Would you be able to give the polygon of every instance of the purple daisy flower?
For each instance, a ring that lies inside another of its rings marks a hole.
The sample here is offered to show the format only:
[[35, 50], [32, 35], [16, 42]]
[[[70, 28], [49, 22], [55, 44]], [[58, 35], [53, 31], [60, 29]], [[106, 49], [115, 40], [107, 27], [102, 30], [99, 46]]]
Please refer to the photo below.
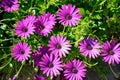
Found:
[[50, 13], [44, 13], [43, 15], [39, 16], [34, 24], [34, 26], [37, 28], [35, 29], [37, 33], [41, 36], [48, 36], [48, 34], [52, 31], [53, 27], [54, 26], [56, 22], [55, 23], [55, 19], [54, 15], [53, 15]]
[[73, 4], [69, 4], [67, 5], [63, 5], [61, 9], [59, 9], [57, 14], [59, 21], [60, 19], [59, 23], [60, 23], [67, 26], [72, 26], [73, 25], [74, 26], [78, 24], [79, 20], [82, 16], [82, 14], [77, 13], [79, 12], [79, 8], [74, 8], [76, 7], [71, 5]]
[[34, 80], [45, 80], [45, 77], [40, 75], [41, 76], [38, 75], [34, 77]]
[[18, 10], [19, 8], [18, 0], [4, 0], [1, 2], [1, 6], [5, 11], [10, 12]]
[[79, 47], [77, 48], [80, 48], [80, 52], [85, 56], [88, 56], [90, 58], [94, 58], [94, 59], [99, 56], [101, 51], [100, 48], [102, 48], [100, 44], [97, 39], [91, 38], [86, 39], [82, 40], [79, 44]]
[[83, 61], [77, 60], [72, 60], [74, 61], [70, 60], [65, 64], [65, 68], [64, 75], [67, 80], [83, 80], [84, 76], [85, 77], [87, 69], [86, 71], [85, 66], [82, 62]]
[[38, 66], [39, 66], [39, 62], [41, 61], [41, 58], [44, 54], [49, 53], [47, 54], [51, 53], [48, 51], [48, 47], [39, 46], [38, 49], [39, 50], [34, 50], [34, 55], [33, 53], [32, 57], [35, 62], [35, 65]]
[[31, 53], [30, 50], [31, 52], [31, 47], [27, 45], [29, 44], [25, 42], [24, 43], [20, 42], [19, 42], [13, 46], [12, 51], [12, 57], [13, 55], [14, 59], [18, 59], [16, 60], [18, 61], [28, 60], [28, 56], [29, 58]]
[[102, 51], [101, 57], [102, 55], [103, 57], [103, 59], [104, 61], [109, 63], [110, 64], [114, 64], [116, 62], [118, 65], [120, 62], [120, 43], [116, 44], [115, 45], [115, 41], [109, 42], [110, 41], [106, 41], [103, 46]]
[[34, 31], [35, 28], [33, 24], [36, 18], [35, 16], [28, 16], [27, 18], [23, 19], [22, 20], [18, 22], [16, 26], [17, 26], [15, 29], [15, 33], [19, 36], [17, 37], [21, 37], [25, 38], [30, 37], [30, 34], [34, 34], [35, 29]]
[[46, 54], [44, 55], [43, 55], [42, 59], [41, 57], [40, 68], [43, 72], [43, 74], [47, 74], [46, 75], [51, 77], [52, 78], [54, 76], [56, 76], [61, 73], [58, 71], [60, 71], [64, 70], [61, 68], [63, 67], [61, 59], [56, 55], [52, 54]]
[[70, 42], [69, 40], [66, 40], [66, 37], [62, 35], [58, 35], [55, 37], [56, 36], [51, 36], [51, 38], [50, 38], [48, 46], [50, 51], [52, 52], [50, 53], [57, 54], [61, 57], [63, 56], [66, 57], [66, 54], [69, 54], [69, 50], [71, 50], [70, 47], [71, 47]]

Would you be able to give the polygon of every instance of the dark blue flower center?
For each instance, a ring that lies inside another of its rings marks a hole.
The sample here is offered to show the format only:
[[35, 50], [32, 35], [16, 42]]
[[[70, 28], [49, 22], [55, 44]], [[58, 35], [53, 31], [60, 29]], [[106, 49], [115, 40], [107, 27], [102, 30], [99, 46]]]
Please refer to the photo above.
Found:
[[111, 55], [115, 55], [114, 54], [113, 50], [109, 50], [109, 54]]
[[78, 71], [76, 68], [72, 68], [72, 71], [73, 73], [77, 73]]
[[28, 30], [28, 29], [24, 27], [22, 30], [23, 32], [27, 32]]
[[91, 45], [87, 45], [87, 48], [88, 50], [92, 50], [93, 48]]
[[54, 66], [52, 62], [51, 61], [48, 65], [49, 68], [55, 67]]
[[20, 54], [24, 54], [26, 52], [24, 50], [20, 50]]
[[66, 20], [68, 20], [72, 19], [72, 16], [69, 14], [68, 13], [65, 17]]
[[56, 46], [57, 49], [61, 49], [63, 47], [61, 45], [57, 43]]

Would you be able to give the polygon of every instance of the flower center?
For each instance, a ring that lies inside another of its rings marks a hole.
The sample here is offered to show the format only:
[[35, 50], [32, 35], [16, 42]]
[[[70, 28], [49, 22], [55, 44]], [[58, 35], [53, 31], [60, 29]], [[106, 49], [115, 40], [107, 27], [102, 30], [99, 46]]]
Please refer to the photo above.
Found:
[[27, 28], [23, 28], [22, 30], [23, 32], [27, 32], [29, 30]]
[[48, 65], [49, 69], [50, 68], [54, 67], [53, 63], [50, 62]]
[[115, 54], [114, 53], [113, 50], [110, 50], [109, 53], [111, 55]]
[[57, 49], [61, 49], [63, 47], [61, 45], [57, 43], [56, 46]]
[[24, 50], [20, 50], [20, 54], [24, 54], [26, 52]]
[[9, 6], [7, 7], [12, 7], [13, 4], [12, 1], [9, 0], [9, 1], [5, 3]]
[[91, 45], [88, 45], [87, 48], [88, 50], [92, 50], [93, 49]]
[[73, 73], [77, 73], [79, 71], [75, 68], [73, 68], [72, 71]]
[[72, 19], [72, 16], [69, 14], [67, 14], [65, 18], [68, 20]]
[[43, 30], [45, 27], [42, 25], [40, 25], [40, 30]]

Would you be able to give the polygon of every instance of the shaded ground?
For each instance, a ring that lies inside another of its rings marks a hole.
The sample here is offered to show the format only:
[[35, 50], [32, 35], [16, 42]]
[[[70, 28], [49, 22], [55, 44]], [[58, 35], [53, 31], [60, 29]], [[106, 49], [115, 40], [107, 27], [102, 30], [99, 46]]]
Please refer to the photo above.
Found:
[[[107, 78], [101, 78], [99, 77], [97, 72], [92, 71], [88, 71], [87, 76], [87, 80], [120, 80], [120, 78], [118, 79], [115, 78], [108, 65], [106, 65], [108, 71], [110, 72], [108, 76], [105, 77]], [[120, 65], [116, 65], [112, 66], [113, 70], [118, 74], [120, 75]]]

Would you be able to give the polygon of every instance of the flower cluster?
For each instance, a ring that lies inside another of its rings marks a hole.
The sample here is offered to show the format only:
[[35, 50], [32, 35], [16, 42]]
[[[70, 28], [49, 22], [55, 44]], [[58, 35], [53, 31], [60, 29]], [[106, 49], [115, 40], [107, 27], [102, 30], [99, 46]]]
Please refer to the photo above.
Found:
[[[61, 8], [59, 8], [55, 16], [53, 14], [48, 12], [43, 14], [39, 16], [31, 15], [26, 16], [28, 17], [21, 19], [23, 20], [18, 21], [14, 30], [14, 31], [16, 35], [24, 40], [17, 43], [12, 47], [12, 54], [13, 58], [19, 62], [29, 60], [30, 56], [33, 62], [34, 60], [34, 65], [38, 67], [41, 72], [47, 77], [50, 77], [51, 79], [54, 77], [56, 77], [62, 73], [64, 80], [84, 80], [84, 79], [86, 76], [87, 69], [85, 68], [87, 67], [85, 63], [80, 59], [72, 59], [65, 61], [63, 60], [70, 54], [71, 54], [72, 47], [75, 47], [71, 44], [71, 40], [66, 39], [68, 38], [64, 33], [62, 34], [50, 34], [54, 29], [56, 26], [57, 21], [62, 25], [66, 27], [78, 25], [79, 24], [79, 20], [82, 18], [82, 14], [79, 13], [80, 8], [76, 8], [78, 7], [71, 5], [73, 4], [70, 4], [66, 5], [62, 5]], [[86, 38], [85, 38], [79, 42], [77, 47], [79, 50], [79, 54], [80, 54], [85, 58], [95, 59], [99, 57], [103, 57], [103, 61], [107, 62], [109, 64], [115, 64], [115, 63], [119, 64], [120, 62], [120, 43], [116, 43], [114, 40], [110, 41], [107, 41], [103, 44], [100, 43], [97, 39], [90, 37]], [[27, 43], [26, 39], [31, 37], [32, 35], [36, 35], [33, 33], [38, 33], [36, 34], [40, 37], [47, 37], [50, 39], [46, 42], [48, 42], [46, 46], [40, 45], [37, 50], [33, 49], [32, 49], [32, 45], [29, 45], [29, 43]], [[10, 12], [18, 10], [19, 8], [18, 0], [4, 0], [1, 2], [1, 6], [5, 11]], [[38, 75], [34, 77], [34, 80], [43, 80], [47, 79], [45, 77], [41, 75]], [[9, 78], [9, 80], [14, 80], [11, 78]]]

